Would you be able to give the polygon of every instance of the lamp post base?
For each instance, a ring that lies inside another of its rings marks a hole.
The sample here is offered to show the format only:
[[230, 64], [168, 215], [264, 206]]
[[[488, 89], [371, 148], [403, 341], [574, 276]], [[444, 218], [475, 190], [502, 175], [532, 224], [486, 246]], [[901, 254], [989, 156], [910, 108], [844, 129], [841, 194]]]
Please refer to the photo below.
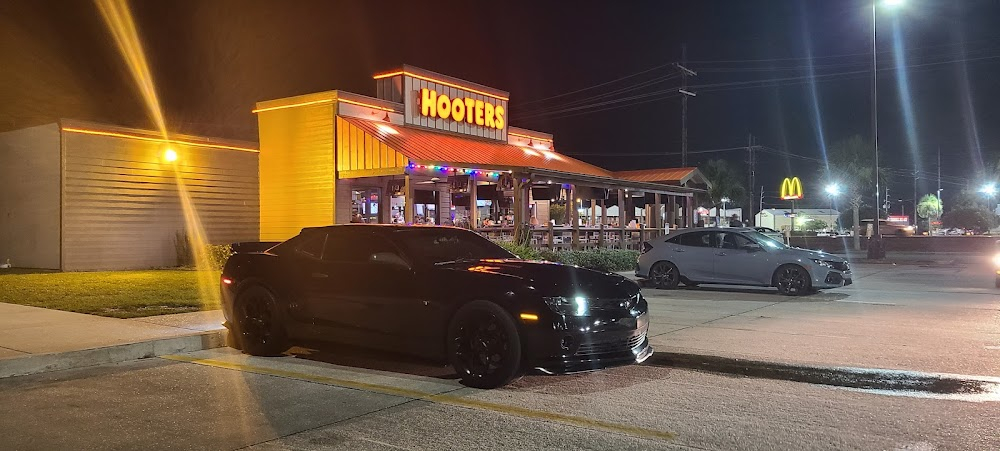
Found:
[[877, 234], [869, 239], [867, 250], [867, 258], [871, 260], [877, 260], [884, 259], [886, 256], [884, 245], [884, 241]]

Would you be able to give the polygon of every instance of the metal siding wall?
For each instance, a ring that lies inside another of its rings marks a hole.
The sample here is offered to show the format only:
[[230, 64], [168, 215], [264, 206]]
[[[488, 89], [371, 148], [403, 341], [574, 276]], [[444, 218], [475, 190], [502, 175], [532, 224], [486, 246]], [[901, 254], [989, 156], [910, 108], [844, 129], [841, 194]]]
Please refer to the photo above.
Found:
[[387, 145], [376, 137], [339, 117], [336, 121], [337, 125], [337, 151], [338, 158], [337, 171], [352, 171], [403, 168], [408, 163], [403, 155]]
[[303, 227], [328, 225], [334, 222], [335, 185], [334, 110], [336, 105], [320, 104], [320, 105], [289, 108], [258, 113], [261, 154], [260, 152], [260, 239], [266, 241], [283, 240], [298, 234]]
[[60, 269], [60, 190], [61, 160], [59, 128], [57, 123], [0, 133], [0, 210], [0, 264], [9, 259], [15, 267]]
[[259, 234], [258, 153], [171, 144], [178, 154], [177, 164], [162, 162], [162, 154], [167, 145], [132, 139], [63, 132], [64, 152], [63, 270], [133, 269], [176, 265], [175, 234], [185, 230], [184, 213], [180, 201], [177, 178], [184, 183], [204, 229], [209, 244], [221, 244], [255, 239]]

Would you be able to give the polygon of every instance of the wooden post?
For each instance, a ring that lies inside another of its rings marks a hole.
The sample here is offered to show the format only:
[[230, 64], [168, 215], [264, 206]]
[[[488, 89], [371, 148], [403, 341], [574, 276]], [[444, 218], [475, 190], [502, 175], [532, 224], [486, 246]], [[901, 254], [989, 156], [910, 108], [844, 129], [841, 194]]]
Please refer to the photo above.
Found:
[[415, 210], [414, 191], [414, 186], [412, 178], [408, 173], [404, 177], [404, 222], [408, 225], [412, 225], [414, 221]]
[[654, 197], [653, 212], [653, 221], [651, 225], [653, 229], [662, 231], [664, 229], [663, 224], [663, 220], [661, 198], [661, 194], [655, 192]]
[[553, 225], [550, 220], [547, 224], [547, 238], [548, 246], [549, 250], [554, 250], [554, 234]]
[[677, 217], [677, 204], [675, 195], [670, 195], [668, 199], [668, 210], [666, 216], [667, 222], [670, 228], [674, 228], [678, 226]]
[[572, 226], [572, 238], [571, 247], [573, 250], [577, 250], [579, 246], [579, 217], [578, 204], [576, 201], [577, 190], [575, 189], [575, 185], [571, 185], [567, 192], [568, 204], [570, 209], [569, 216]]
[[601, 211], [601, 215], [599, 229], [599, 239], [598, 237], [599, 248], [605, 248], [605, 228], [607, 221], [607, 209], [605, 199], [601, 199], [599, 200]]
[[689, 196], [685, 198], [685, 205], [684, 207], [687, 227], [692, 228], [696, 226], [697, 222], [694, 216], [694, 198]]
[[475, 230], [479, 228], [479, 223], [477, 203], [477, 185], [474, 175], [470, 175], [469, 182], [469, 213], [468, 218], [471, 230]]

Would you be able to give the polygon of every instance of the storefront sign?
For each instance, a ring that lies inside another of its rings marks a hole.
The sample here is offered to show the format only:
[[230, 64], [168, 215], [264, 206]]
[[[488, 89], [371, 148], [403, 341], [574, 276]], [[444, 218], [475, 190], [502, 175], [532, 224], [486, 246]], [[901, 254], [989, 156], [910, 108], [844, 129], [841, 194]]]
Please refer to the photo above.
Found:
[[447, 119], [454, 121], [477, 125], [500, 130], [505, 127], [505, 111], [503, 106], [495, 105], [488, 100], [484, 101], [466, 97], [449, 98], [446, 94], [438, 94], [434, 89], [422, 88], [420, 99], [420, 112], [422, 116]]
[[782, 183], [781, 187], [780, 194], [782, 200], [797, 200], [803, 198], [802, 184], [798, 177], [794, 177], [790, 178], [785, 178]]

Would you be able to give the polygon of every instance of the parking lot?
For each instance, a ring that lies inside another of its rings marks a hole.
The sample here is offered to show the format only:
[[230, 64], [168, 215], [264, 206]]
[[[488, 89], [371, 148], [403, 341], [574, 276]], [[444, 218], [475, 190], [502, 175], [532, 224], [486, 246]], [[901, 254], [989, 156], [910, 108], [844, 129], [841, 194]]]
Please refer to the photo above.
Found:
[[[526, 375], [505, 388], [485, 392], [462, 387], [444, 366], [396, 356], [335, 347], [320, 351], [297, 348], [288, 357], [253, 358], [225, 348], [119, 364], [0, 380], [0, 428], [7, 449], [105, 448], [258, 449], [829, 449], [997, 449], [1000, 445], [996, 393], [962, 394], [869, 390], [786, 380], [780, 377], [750, 377], [717, 371], [709, 364], [700, 369], [681, 368], [657, 355], [644, 364], [568, 376]], [[1000, 304], [986, 259], [958, 264], [914, 265], [856, 265], [856, 284], [806, 297], [781, 297], [767, 290], [708, 287], [670, 291], [645, 289], [652, 315], [651, 340], [658, 353], [758, 362], [827, 369], [834, 367], [895, 369], [973, 377], [1000, 375]]]

